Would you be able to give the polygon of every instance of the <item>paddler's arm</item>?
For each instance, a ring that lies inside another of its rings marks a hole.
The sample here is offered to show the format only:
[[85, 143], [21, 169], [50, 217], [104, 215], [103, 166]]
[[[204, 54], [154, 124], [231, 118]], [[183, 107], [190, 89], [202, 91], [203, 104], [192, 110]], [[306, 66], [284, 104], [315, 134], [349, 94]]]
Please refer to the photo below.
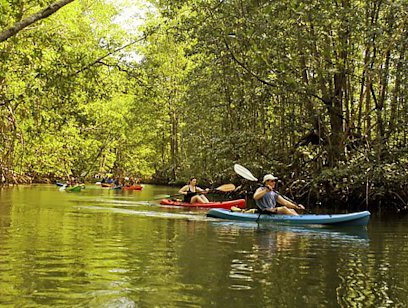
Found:
[[296, 204], [286, 199], [279, 195], [278, 194], [277, 202], [280, 204], [289, 208], [296, 209], [305, 209], [305, 207], [301, 204]]
[[186, 185], [180, 189], [178, 193], [180, 194], [187, 195], [188, 193], [188, 185]]
[[208, 187], [206, 190], [205, 188], [205, 190], [197, 186], [196, 188], [199, 193], [204, 194], [208, 193], [209, 191]]
[[267, 193], [271, 191], [271, 189], [269, 187], [265, 186], [266, 187], [261, 187], [256, 190], [253, 196], [253, 199], [258, 200], [262, 198]]

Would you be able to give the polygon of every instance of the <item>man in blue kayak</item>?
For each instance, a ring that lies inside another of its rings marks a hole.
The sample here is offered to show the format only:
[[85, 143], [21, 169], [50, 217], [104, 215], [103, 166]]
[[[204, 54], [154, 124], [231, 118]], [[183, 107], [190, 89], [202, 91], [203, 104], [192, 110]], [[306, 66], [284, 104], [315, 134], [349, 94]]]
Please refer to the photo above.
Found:
[[294, 209], [305, 209], [303, 205], [292, 202], [284, 198], [276, 192], [274, 190], [276, 183], [278, 178], [270, 174], [266, 174], [263, 179], [264, 186], [258, 188], [255, 192], [253, 197], [259, 209], [264, 212], [268, 212], [272, 214], [293, 215], [299, 215]]

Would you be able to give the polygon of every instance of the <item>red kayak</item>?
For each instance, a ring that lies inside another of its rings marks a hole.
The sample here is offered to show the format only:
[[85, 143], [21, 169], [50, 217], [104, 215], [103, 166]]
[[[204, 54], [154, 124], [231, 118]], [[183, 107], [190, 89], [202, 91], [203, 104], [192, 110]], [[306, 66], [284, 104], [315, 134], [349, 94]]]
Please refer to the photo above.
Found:
[[240, 208], [244, 209], [245, 207], [245, 199], [240, 199], [228, 201], [218, 202], [213, 202], [201, 204], [202, 203], [195, 203], [193, 204], [184, 202], [169, 200], [171, 199], [164, 199], [160, 201], [160, 205], [178, 206], [194, 208], [218, 208], [229, 209], [234, 206]]
[[134, 185], [130, 186], [125, 186], [121, 188], [124, 190], [142, 190], [143, 188], [143, 186], [139, 185]]

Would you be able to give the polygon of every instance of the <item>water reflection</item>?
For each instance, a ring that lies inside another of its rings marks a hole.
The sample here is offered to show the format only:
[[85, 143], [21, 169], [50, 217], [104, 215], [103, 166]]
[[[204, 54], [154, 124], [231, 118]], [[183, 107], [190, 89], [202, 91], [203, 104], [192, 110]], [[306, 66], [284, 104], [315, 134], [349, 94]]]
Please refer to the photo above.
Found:
[[328, 227], [310, 226], [300, 226], [296, 225], [293, 226], [281, 224], [263, 223], [246, 222], [232, 221], [224, 221], [216, 220], [209, 223], [215, 227], [221, 228], [225, 228], [231, 230], [239, 231], [239, 229], [247, 229], [256, 231], [260, 232], [265, 231], [274, 231], [294, 233], [300, 233], [306, 235], [318, 235], [322, 237], [335, 237], [339, 239], [354, 239], [369, 240], [367, 228], [363, 227], [349, 227], [351, 228], [337, 227], [339, 228], [334, 227], [326, 228]]
[[159, 306], [280, 307], [317, 306], [332, 307], [381, 306], [408, 306], [408, 257], [408, 224], [405, 220], [385, 222], [373, 218], [368, 229], [333, 229], [297, 226], [220, 221], [206, 218], [205, 211], [150, 206], [146, 203], [153, 199], [153, 195], [171, 192], [150, 187], [140, 193], [122, 195], [98, 189], [90, 189], [75, 195], [57, 191], [54, 187], [41, 186], [33, 188], [3, 191], [0, 196], [0, 306], [33, 307], [41, 306], [78, 307], [151, 307]]
[[[369, 249], [369, 237], [366, 229], [362, 228], [343, 230], [264, 224], [258, 224], [243, 222], [210, 221], [209, 224], [219, 236], [218, 242], [232, 245], [245, 239], [246, 243], [245, 249], [236, 249], [234, 257], [230, 261], [229, 277], [230, 281], [229, 290], [249, 290], [253, 293], [263, 289], [261, 296], [270, 300], [269, 305], [283, 305], [274, 295], [267, 295], [266, 290], [277, 293], [293, 300], [292, 305], [305, 304], [321, 305], [321, 301], [315, 301], [312, 297], [323, 298], [329, 295], [336, 297], [335, 290], [341, 288], [341, 282], [344, 278], [339, 271], [328, 279], [324, 279], [325, 273], [330, 268], [329, 264], [346, 267], [350, 264], [341, 264], [341, 258], [338, 254], [340, 250], [351, 252], [356, 249], [360, 251]], [[292, 286], [307, 286], [312, 289], [307, 291], [308, 296], [304, 298], [299, 298], [283, 287], [278, 287], [283, 285]], [[334, 284], [330, 292], [328, 290], [330, 283], [337, 280], [338, 285]], [[340, 260], [337, 264], [336, 259]]]

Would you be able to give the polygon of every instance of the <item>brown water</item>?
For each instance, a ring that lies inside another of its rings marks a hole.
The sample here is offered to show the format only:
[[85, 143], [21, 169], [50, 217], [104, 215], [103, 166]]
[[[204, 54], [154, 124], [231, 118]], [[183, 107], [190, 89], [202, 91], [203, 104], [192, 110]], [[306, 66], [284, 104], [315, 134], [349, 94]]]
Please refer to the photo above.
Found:
[[118, 192], [89, 185], [82, 193], [66, 193], [51, 185], [40, 185], [0, 189], [0, 306], [31, 307], [47, 306], [70, 307], [204, 307], [208, 306], [225, 307], [403, 307], [408, 305], [408, 223], [406, 217], [386, 219], [373, 216], [367, 229], [336, 230], [319, 228], [309, 228], [250, 223], [235, 223], [206, 218], [205, 211], [158, 207], [152, 200], [155, 194], [174, 193], [176, 189], [146, 185], [143, 191]]

